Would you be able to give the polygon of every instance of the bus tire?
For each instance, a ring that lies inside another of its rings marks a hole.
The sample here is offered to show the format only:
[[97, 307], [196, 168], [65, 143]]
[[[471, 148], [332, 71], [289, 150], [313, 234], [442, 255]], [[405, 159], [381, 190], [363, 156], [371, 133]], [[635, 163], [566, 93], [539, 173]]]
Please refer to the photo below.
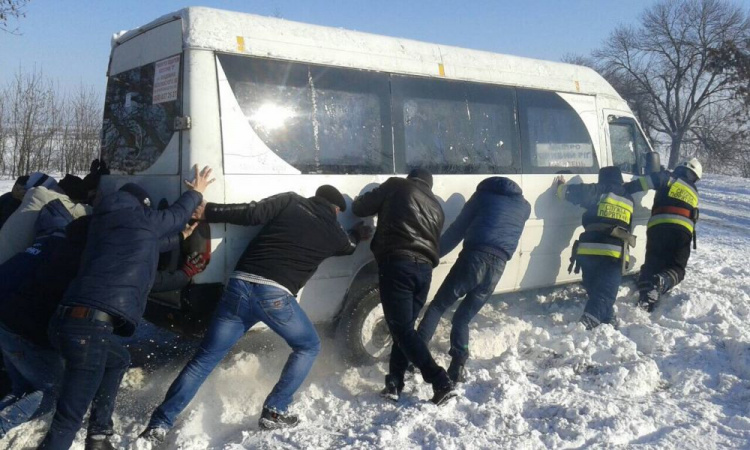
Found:
[[370, 287], [356, 292], [343, 313], [336, 329], [336, 339], [343, 352], [343, 358], [349, 364], [356, 366], [372, 365], [378, 362], [387, 360], [390, 353], [392, 341], [384, 316], [380, 300], [380, 295], [378, 287]]

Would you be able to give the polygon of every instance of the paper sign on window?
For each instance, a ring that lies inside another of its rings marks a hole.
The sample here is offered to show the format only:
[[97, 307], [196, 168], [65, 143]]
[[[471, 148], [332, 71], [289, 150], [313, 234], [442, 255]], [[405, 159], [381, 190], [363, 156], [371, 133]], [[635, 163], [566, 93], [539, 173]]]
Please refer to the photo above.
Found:
[[539, 167], [592, 167], [594, 163], [593, 154], [593, 145], [585, 143], [536, 143], [536, 165]]
[[180, 55], [177, 55], [158, 62], [155, 65], [154, 81], [153, 90], [152, 104], [158, 104], [177, 100], [179, 76], [180, 59]]

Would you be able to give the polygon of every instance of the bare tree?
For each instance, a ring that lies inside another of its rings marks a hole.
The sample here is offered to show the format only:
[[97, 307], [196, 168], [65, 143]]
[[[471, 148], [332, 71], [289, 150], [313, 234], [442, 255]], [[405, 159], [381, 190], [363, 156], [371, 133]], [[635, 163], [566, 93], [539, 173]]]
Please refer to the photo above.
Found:
[[744, 102], [746, 108], [746, 112], [750, 112], [750, 37], [743, 42], [739, 42], [725, 41], [719, 48], [712, 51], [711, 54], [712, 59], [710, 69], [717, 73], [726, 73], [729, 77], [730, 81], [736, 84], [736, 97]]
[[683, 142], [703, 110], [714, 104], [732, 100], [734, 86], [728, 74], [710, 70], [711, 52], [726, 42], [743, 42], [750, 34], [750, 20], [742, 9], [724, 0], [663, 0], [644, 11], [639, 27], [621, 26], [613, 31], [601, 49], [594, 52], [593, 56], [601, 65], [601, 72], [611, 80], [621, 80], [620, 93], [631, 102], [636, 98], [643, 109], [636, 111], [642, 121], [669, 138], [669, 167], [674, 167], [679, 159]]
[[18, 29], [8, 29], [8, 23], [10, 19], [19, 19], [25, 17], [25, 7], [29, 2], [31, 0], [0, 0], [0, 30], [11, 33], [16, 33]]
[[59, 130], [61, 122], [60, 106], [57, 100], [53, 83], [45, 77], [41, 70], [36, 70], [26, 73], [20, 69], [6, 90], [6, 112], [5, 125], [8, 129], [7, 135], [9, 163], [9, 173], [14, 176], [38, 170], [47, 170], [51, 165], [55, 150], [53, 139]]
[[102, 114], [99, 97], [91, 87], [80, 86], [77, 92], [67, 99], [64, 110], [65, 123], [62, 128], [59, 147], [60, 157], [59, 172], [64, 173], [83, 173], [88, 169], [91, 161], [98, 157], [100, 145], [100, 133], [102, 118]]

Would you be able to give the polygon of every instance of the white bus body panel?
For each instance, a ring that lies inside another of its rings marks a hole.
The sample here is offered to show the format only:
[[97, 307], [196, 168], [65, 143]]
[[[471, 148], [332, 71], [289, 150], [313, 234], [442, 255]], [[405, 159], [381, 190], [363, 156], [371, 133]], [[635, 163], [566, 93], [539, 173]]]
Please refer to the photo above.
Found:
[[[457, 48], [205, 8], [187, 8], [114, 38], [110, 75], [182, 52], [182, 86], [183, 114], [192, 118], [192, 129], [175, 133], [163, 155], [151, 168], [136, 176], [105, 176], [107, 192], [129, 181], [139, 182], [156, 197], [174, 201], [184, 189], [181, 179], [191, 178], [193, 164], [213, 166], [216, 182], [208, 188], [205, 198], [209, 202], [245, 203], [288, 191], [311, 197], [319, 185], [331, 184], [339, 188], [350, 205], [353, 198], [394, 175], [299, 175], [299, 171], [268, 150], [252, 130], [233, 96], [216, 56], [220, 52], [418, 76], [471, 81], [557, 92], [579, 115], [590, 134], [599, 166], [611, 165], [605, 108], [632, 117], [626, 103], [599, 74], [584, 67]], [[496, 291], [501, 292], [559, 284], [580, 279], [580, 275], [566, 273], [572, 245], [581, 230], [582, 209], [557, 199], [551, 185], [555, 175], [503, 174], [519, 184], [533, 209], [515, 256], [509, 261]], [[339, 312], [347, 290], [360, 268], [373, 259], [367, 243], [362, 243], [353, 256], [326, 259], [300, 294], [300, 303], [314, 322], [329, 321]], [[196, 277], [198, 283], [224, 282], [257, 229], [215, 223], [212, 227], [212, 260], [206, 271]], [[480, 181], [492, 175], [435, 175], [434, 191], [443, 203], [448, 227]], [[461, 250], [460, 246], [444, 258], [434, 272], [430, 297], [434, 295]], [[641, 207], [636, 210], [639, 244], [633, 253], [640, 262], [645, 251], [645, 224], [649, 208]], [[578, 175], [564, 175], [571, 182], [596, 182], [596, 174]], [[358, 221], [349, 210], [339, 217], [345, 228]], [[169, 169], [179, 164], [179, 175], [169, 175]], [[652, 194], [641, 203], [650, 206]]]

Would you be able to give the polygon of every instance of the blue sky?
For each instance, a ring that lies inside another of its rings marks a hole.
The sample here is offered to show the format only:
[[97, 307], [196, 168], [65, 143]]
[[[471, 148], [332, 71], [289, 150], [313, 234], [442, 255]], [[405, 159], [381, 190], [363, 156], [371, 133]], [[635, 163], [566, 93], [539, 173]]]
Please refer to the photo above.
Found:
[[263, 15], [279, 14], [285, 19], [443, 44], [557, 61], [566, 53], [586, 54], [598, 46], [617, 25], [636, 23], [641, 12], [656, 0], [514, 0], [465, 0], [461, 1], [385, 0], [268, 0], [264, 1], [244, 0], [215, 1], [207, 0], [192, 4], [173, 0], [32, 0], [27, 9], [27, 18], [15, 23], [22, 34], [18, 36], [0, 32], [0, 86], [4, 86], [19, 69], [41, 68], [50, 78], [57, 80], [62, 90], [74, 89], [81, 84], [91, 86], [100, 94], [104, 92], [111, 34], [120, 30], [136, 28], [162, 15], [186, 6], [206, 6]]

